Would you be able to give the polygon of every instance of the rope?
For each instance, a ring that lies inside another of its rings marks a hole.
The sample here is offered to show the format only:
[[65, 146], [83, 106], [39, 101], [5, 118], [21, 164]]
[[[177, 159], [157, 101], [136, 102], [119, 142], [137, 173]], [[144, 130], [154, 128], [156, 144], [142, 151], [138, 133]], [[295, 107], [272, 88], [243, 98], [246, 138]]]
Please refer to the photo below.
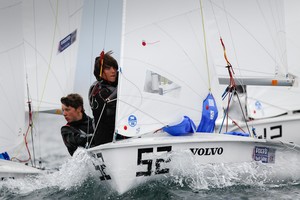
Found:
[[223, 54], [227, 64], [227, 66], [231, 66], [231, 64], [228, 59], [227, 57], [225, 45], [223, 42], [222, 37], [220, 37], [220, 41], [223, 49]]
[[[103, 64], [104, 60], [104, 51], [106, 44], [105, 45], [106, 41], [107, 29], [109, 9], [110, 2], [111, 1], [107, 0], [106, 15], [105, 26], [104, 30], [103, 43], [103, 49], [100, 54], [99, 65], [100, 69], [99, 76], [102, 77]], [[93, 57], [94, 41], [95, 26], [96, 4], [95, 6], [96, 1], [94, 1], [94, 8], [93, 23], [92, 40], [92, 46], [91, 57], [91, 61], [93, 61]], [[91, 144], [93, 140], [97, 129], [101, 118], [103, 113], [106, 106], [106, 102], [103, 107], [97, 123], [94, 130], [91, 140], [88, 145], [87, 148], [90, 148]], [[90, 82], [91, 84], [92, 74], [94, 73], [90, 73]], [[93, 66], [93, 63], [91, 63], [91, 66]], [[88, 125], [89, 127], [89, 124]]]
[[37, 110], [38, 108], [38, 112], [42, 101], [42, 100], [44, 96], [46, 85], [49, 75], [49, 73], [51, 68], [51, 64], [53, 53], [54, 46], [55, 40], [55, 36], [57, 28], [58, 20], [58, 4], [59, 4], [58, 0], [56, 2], [56, 11], [55, 20], [53, 36], [52, 43], [51, 51], [49, 60], [48, 65], [48, 69], [46, 75], [46, 76], [43, 87], [41, 99], [40, 98], [39, 104]]
[[91, 140], [89, 143], [87, 148], [90, 148], [92, 142], [94, 138], [96, 132], [99, 124], [100, 122], [100, 120], [102, 116], [107, 103], [105, 103], [103, 107], [98, 120], [93, 133]]
[[206, 37], [206, 33], [204, 24], [204, 20], [203, 9], [202, 0], [199, 0], [201, 13], [202, 26], [203, 34], [204, 45], [205, 51], [205, 58], [207, 70], [208, 79], [209, 91], [210, 93], [211, 91], [211, 86], [210, 73], [208, 61], [208, 56], [207, 49], [206, 40], [207, 42]]
[[[228, 88], [227, 86], [227, 91], [224, 92], [223, 96], [226, 96], [229, 93], [231, 93], [230, 98], [228, 98], [228, 102], [226, 111], [224, 117], [225, 119], [225, 116], [227, 120], [226, 127], [226, 133], [228, 130], [228, 123], [230, 102], [231, 102], [233, 94], [234, 95], [236, 95], [241, 109], [242, 115], [246, 125], [248, 131], [251, 136], [255, 135], [251, 133], [249, 129], [249, 128], [244, 111], [243, 111], [239, 96], [236, 90], [236, 84], [233, 76], [234, 72], [232, 66], [229, 61], [227, 57], [225, 45], [223, 42], [222, 38], [220, 38], [220, 41], [222, 45], [224, 54], [224, 57], [227, 63], [227, 67], [230, 79], [230, 82]], [[231, 119], [235, 125], [239, 127], [239, 129], [245, 132], [241, 127], [237, 125], [237, 123], [233, 120]], [[223, 118], [222, 124], [220, 130], [221, 131], [223, 124], [224, 120]], [[222, 98], [224, 99], [226, 97]]]
[[[31, 161], [31, 165], [34, 166], [35, 166], [35, 155], [34, 158], [34, 163], [31, 158], [31, 154], [28, 146], [27, 137], [33, 124], [32, 116], [31, 103], [28, 98], [29, 115], [29, 120], [27, 130], [24, 137], [24, 142], [28, 155], [28, 159], [24, 160], [19, 159], [15, 156], [10, 159], [12, 160], [16, 159], [17, 160], [20, 162], [26, 162]], [[33, 147], [33, 155], [35, 154], [34, 151], [34, 144], [32, 145]], [[27, 83], [27, 90], [29, 89]]]

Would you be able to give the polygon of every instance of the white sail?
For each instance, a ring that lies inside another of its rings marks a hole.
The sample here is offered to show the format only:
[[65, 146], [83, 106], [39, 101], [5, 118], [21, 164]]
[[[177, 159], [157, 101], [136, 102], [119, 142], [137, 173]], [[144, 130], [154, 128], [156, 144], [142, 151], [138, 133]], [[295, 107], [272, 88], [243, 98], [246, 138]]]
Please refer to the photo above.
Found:
[[[241, 80], [244, 78], [259, 78], [262, 80], [271, 80], [269, 85], [272, 85], [272, 80], [290, 80], [290, 74], [298, 76], [289, 66], [287, 54], [289, 50], [287, 47], [287, 34], [289, 33], [286, 25], [288, 18], [289, 9], [285, 8], [287, 4], [295, 4], [288, 1], [281, 0], [271, 1], [265, 1], [261, 0], [255, 1], [244, 1], [230, 0], [225, 2], [217, 1], [211, 1], [211, 11], [207, 13], [209, 18], [215, 18], [217, 23], [210, 26], [218, 26], [218, 33], [213, 29], [208, 29], [209, 47], [216, 49], [222, 49], [221, 43], [215, 39], [221, 36], [225, 44], [228, 58], [233, 67], [235, 72], [235, 76]], [[249, 118], [263, 118], [276, 116], [294, 110], [299, 110], [299, 105], [292, 99], [299, 98], [296, 91], [300, 89], [287, 87], [255, 86], [247, 86], [247, 105]], [[220, 77], [228, 76], [225, 59], [222, 56], [223, 51], [216, 51], [214, 55], [214, 62]], [[237, 84], [248, 84], [241, 81]]]
[[[249, 114], [254, 118], [263, 118], [287, 113], [291, 114], [295, 111], [300, 111], [300, 104], [297, 102], [300, 98], [300, 89], [298, 85], [297, 85], [293, 87], [263, 87], [263, 89], [256, 87], [249, 87], [248, 91], [249, 101]], [[300, 76], [299, 63], [299, 57], [297, 52], [299, 52], [299, 45], [300, 45], [298, 36], [300, 32], [298, 27], [299, 19], [297, 10], [300, 9], [300, 5], [299, 1], [285, 1], [283, 6], [284, 10], [285, 25], [286, 47], [287, 59], [288, 73], [298, 77]], [[260, 104], [260, 107], [255, 106]]]
[[87, 113], [90, 113], [90, 106], [88, 100], [88, 89], [96, 79], [93, 74], [95, 58], [100, 55], [100, 51], [113, 51], [113, 56], [118, 62], [120, 57], [120, 51], [122, 23], [122, 8], [123, 4], [122, 0], [103, 0], [99, 1], [95, 0], [85, 0], [83, 4], [81, 28], [79, 35], [80, 39], [79, 39], [76, 70], [74, 84], [74, 92], [81, 94], [84, 99], [84, 106]]
[[30, 89], [30, 96], [32, 100], [34, 109], [36, 111], [56, 109], [60, 108], [60, 98], [73, 91], [76, 67], [77, 67], [77, 56], [81, 23], [83, 0], [72, 0], [56, 1], [52, 0], [32, 1], [23, 1], [23, 27], [24, 35], [25, 61], [25, 66], [28, 76], [28, 82]]
[[0, 63], [1, 67], [0, 80], [0, 89], [1, 93], [0, 98], [0, 108], [1, 112], [0, 119], [1, 123], [0, 140], [0, 153], [7, 152], [11, 156], [15, 150], [23, 147], [23, 135], [25, 132], [25, 109], [24, 105], [25, 101], [24, 94], [24, 86], [25, 80], [23, 64], [23, 50], [22, 43], [23, 45], [22, 26], [22, 5], [20, 0], [8, 1], [0, 0], [0, 25], [1, 29], [0, 34]]
[[27, 167], [21, 163], [13, 162], [2, 160], [0, 172], [1, 177], [22, 177], [29, 174], [36, 174], [42, 172], [36, 169], [35, 156], [36, 152], [32, 152], [34, 147], [31, 141], [35, 139], [35, 135], [31, 134], [31, 128], [36, 129], [37, 116], [33, 116], [33, 127], [25, 124], [25, 115], [28, 115], [28, 101], [32, 106], [32, 111], [37, 111], [61, 108], [60, 98], [73, 91], [74, 80], [77, 57], [78, 37], [80, 32], [81, 16], [81, 12], [83, 4], [83, 0], [73, 1], [48, 1], [12, 0], [14, 1], [0, 0], [0, 24], [1, 28], [0, 35], [0, 55], [1, 67], [0, 82], [1, 98], [0, 96], [2, 114], [0, 116], [1, 121], [0, 144], [0, 153], [7, 152], [12, 161], [31, 162], [33, 167]]
[[[202, 103], [209, 91], [211, 84], [216, 83], [216, 77], [210, 62], [207, 63], [201, 15], [200, 3], [196, 0], [186, 1], [183, 5], [181, 0], [171, 1], [165, 0], [149, 1], [129, 0], [124, 3], [123, 35], [122, 33], [123, 42], [121, 54], [121, 71], [119, 80], [116, 125], [117, 132], [122, 135], [131, 136], [152, 132], [164, 126], [177, 121], [183, 116], [187, 114], [197, 125], [201, 117]], [[157, 12], [157, 9], [163, 12]]]

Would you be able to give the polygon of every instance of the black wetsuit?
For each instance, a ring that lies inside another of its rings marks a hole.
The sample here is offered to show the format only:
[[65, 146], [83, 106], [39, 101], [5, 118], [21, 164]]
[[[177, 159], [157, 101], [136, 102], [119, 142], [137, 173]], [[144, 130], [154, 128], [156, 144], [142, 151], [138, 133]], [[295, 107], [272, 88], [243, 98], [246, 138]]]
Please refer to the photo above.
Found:
[[116, 107], [117, 89], [117, 83], [113, 83], [111, 84], [104, 80], [100, 80], [95, 82], [90, 88], [89, 93], [89, 99], [94, 118], [94, 124], [96, 131], [93, 139], [92, 144], [96, 146], [102, 144], [112, 142], [114, 134], [115, 126]]
[[81, 147], [85, 147], [88, 141], [89, 135], [92, 135], [94, 130], [93, 127], [93, 120], [88, 116], [84, 113], [83, 112], [83, 116], [81, 120], [68, 123], [64, 126], [61, 128], [61, 132], [63, 140], [71, 156], [73, 154], [79, 146]]

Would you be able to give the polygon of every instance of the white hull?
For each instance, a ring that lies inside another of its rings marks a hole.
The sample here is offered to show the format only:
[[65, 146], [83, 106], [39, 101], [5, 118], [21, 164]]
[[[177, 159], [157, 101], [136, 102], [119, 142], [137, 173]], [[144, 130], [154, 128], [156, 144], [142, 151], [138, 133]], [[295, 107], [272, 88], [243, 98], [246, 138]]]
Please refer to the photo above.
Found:
[[100, 180], [108, 182], [117, 192], [121, 194], [147, 181], [162, 178], [166, 175], [180, 173], [175, 166], [179, 163], [185, 163], [185, 167], [189, 166], [188, 162], [192, 162], [189, 164], [199, 163], [199, 165], [222, 163], [241, 163], [246, 162], [261, 161], [265, 163], [271, 164], [275, 163], [288, 152], [294, 156], [299, 157], [299, 153], [300, 147], [296, 145], [282, 143], [278, 141], [267, 141], [263, 139], [256, 139], [247, 137], [235, 136], [221, 134], [195, 133], [194, 135], [188, 136], [182, 136], [176, 137], [167, 135], [155, 137], [130, 139], [107, 144], [92, 148], [88, 150], [95, 158], [95, 168], [99, 173]]
[[[276, 117], [264, 119], [259, 119], [248, 122], [248, 124], [251, 134], [252, 132], [252, 126], [253, 128], [254, 126], [257, 137], [261, 137], [265, 139], [271, 139], [278, 140], [286, 142], [293, 143], [300, 145], [300, 135], [298, 131], [299, 129], [300, 131], [300, 114], [294, 114], [292, 115], [287, 115]], [[234, 131], [241, 132], [241, 130], [235, 125], [231, 122], [230, 124], [229, 122], [228, 132]], [[248, 132], [247, 127], [246, 127], [244, 122], [237, 122], [240, 127], [245, 131]], [[215, 125], [217, 130], [218, 132], [220, 123]], [[225, 125], [222, 129], [222, 132], [226, 131], [225, 130]]]
[[43, 172], [42, 170], [19, 163], [11, 161], [0, 159], [0, 180], [3, 180], [9, 178], [14, 179], [19, 178], [23, 178], [27, 176], [34, 175], [42, 174]]

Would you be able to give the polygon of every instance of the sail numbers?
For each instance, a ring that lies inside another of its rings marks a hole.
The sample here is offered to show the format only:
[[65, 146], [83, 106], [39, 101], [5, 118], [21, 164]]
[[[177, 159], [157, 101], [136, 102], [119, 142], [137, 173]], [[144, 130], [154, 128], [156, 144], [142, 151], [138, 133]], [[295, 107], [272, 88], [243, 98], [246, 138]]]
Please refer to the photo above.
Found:
[[102, 154], [103, 153], [98, 153], [94, 155], [95, 157], [100, 159], [102, 161], [101, 164], [95, 165], [95, 170], [100, 171], [101, 174], [99, 178], [101, 179], [99, 180], [109, 180], [111, 179], [110, 175], [107, 174], [105, 168], [106, 170], [106, 165], [104, 164], [104, 160]]
[[[148, 158], [150, 159], [144, 159], [143, 156], [144, 155], [148, 153], [152, 153], [154, 152], [154, 148], [149, 147], [151, 148], [146, 148], [138, 149], [137, 164], [138, 166], [144, 165], [146, 166], [146, 170], [144, 171], [140, 171], [136, 172], [136, 177], [143, 176], [149, 176], [153, 175], [169, 173], [169, 168], [161, 168], [161, 164], [164, 163], [170, 162], [170, 159], [166, 159], [155, 157], [154, 159]], [[156, 152], [169, 152], [172, 150], [172, 146], [162, 146], [164, 147], [159, 147], [155, 148], [156, 150]], [[155, 164], [153, 167], [153, 162], [155, 162]]]

